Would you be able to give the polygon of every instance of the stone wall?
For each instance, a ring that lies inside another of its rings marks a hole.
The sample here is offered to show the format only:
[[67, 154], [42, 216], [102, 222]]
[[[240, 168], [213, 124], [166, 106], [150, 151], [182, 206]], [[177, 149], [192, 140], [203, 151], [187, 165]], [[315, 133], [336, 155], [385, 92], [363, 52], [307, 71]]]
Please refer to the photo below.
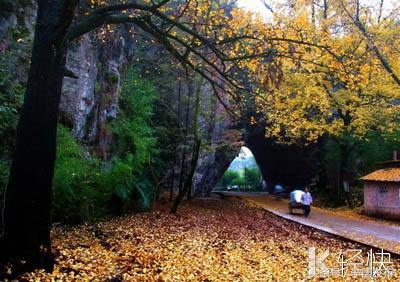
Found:
[[396, 219], [400, 219], [400, 183], [385, 182], [381, 182], [367, 181], [364, 185], [364, 211], [366, 214], [383, 218]]

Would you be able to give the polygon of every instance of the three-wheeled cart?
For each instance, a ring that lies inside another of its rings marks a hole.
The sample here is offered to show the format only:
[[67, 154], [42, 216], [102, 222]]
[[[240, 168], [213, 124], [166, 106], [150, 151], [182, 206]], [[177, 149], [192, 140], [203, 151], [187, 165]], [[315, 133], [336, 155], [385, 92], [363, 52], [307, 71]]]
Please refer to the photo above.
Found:
[[295, 190], [290, 193], [290, 200], [288, 205], [289, 213], [292, 214], [294, 213], [293, 210], [300, 209], [301, 209], [302, 213], [304, 213], [304, 206], [301, 201], [301, 199], [304, 193], [304, 191], [299, 190]]

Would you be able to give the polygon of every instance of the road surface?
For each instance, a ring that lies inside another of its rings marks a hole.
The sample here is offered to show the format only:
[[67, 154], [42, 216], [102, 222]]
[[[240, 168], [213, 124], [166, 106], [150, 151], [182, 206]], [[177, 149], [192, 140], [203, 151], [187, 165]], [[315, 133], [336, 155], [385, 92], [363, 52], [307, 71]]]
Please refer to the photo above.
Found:
[[239, 197], [253, 204], [263, 208], [281, 217], [336, 235], [367, 245], [378, 248], [382, 248], [393, 253], [400, 255], [400, 223], [398, 225], [374, 220], [351, 218], [340, 215], [331, 211], [313, 207], [310, 216], [306, 219], [301, 213], [293, 215], [288, 213], [288, 201], [284, 199], [279, 198], [263, 193], [241, 193], [223, 192], [223, 196], [234, 196]]

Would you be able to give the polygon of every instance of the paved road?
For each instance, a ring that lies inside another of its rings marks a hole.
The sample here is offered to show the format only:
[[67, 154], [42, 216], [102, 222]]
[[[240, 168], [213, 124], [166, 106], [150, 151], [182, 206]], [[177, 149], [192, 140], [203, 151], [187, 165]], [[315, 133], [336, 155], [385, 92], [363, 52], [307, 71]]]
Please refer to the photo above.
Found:
[[400, 254], [400, 225], [392, 224], [373, 220], [349, 218], [330, 211], [313, 207], [310, 215], [307, 219], [299, 213], [298, 215], [291, 215], [288, 211], [288, 201], [268, 195], [264, 193], [253, 194], [247, 193], [230, 193], [222, 193], [226, 196], [236, 196], [265, 209], [281, 217], [333, 234], [337, 235], [368, 245], [378, 248], [382, 248], [393, 253]]

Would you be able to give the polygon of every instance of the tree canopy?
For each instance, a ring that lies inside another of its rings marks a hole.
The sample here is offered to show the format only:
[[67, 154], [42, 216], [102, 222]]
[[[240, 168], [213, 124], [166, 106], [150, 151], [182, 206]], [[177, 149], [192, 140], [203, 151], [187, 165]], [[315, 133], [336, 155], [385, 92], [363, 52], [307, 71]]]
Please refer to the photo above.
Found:
[[[251, 33], [264, 44], [268, 44], [273, 55], [241, 62], [241, 66], [249, 71], [249, 76], [255, 85], [257, 107], [267, 128], [267, 135], [286, 142], [295, 142], [299, 141], [303, 144], [316, 141], [323, 135], [338, 136], [349, 134], [363, 139], [370, 130], [388, 134], [394, 131], [399, 120], [399, 104], [400, 86], [398, 78], [400, 67], [397, 60], [399, 53], [397, 46], [399, 42], [399, 6], [383, 6], [383, 1], [377, 4], [354, 1], [333, 0], [331, 1], [291, 1], [278, 4], [269, 23], [260, 17], [247, 16], [253, 27]], [[246, 12], [240, 11], [241, 15], [235, 18], [239, 22], [246, 16]]]

